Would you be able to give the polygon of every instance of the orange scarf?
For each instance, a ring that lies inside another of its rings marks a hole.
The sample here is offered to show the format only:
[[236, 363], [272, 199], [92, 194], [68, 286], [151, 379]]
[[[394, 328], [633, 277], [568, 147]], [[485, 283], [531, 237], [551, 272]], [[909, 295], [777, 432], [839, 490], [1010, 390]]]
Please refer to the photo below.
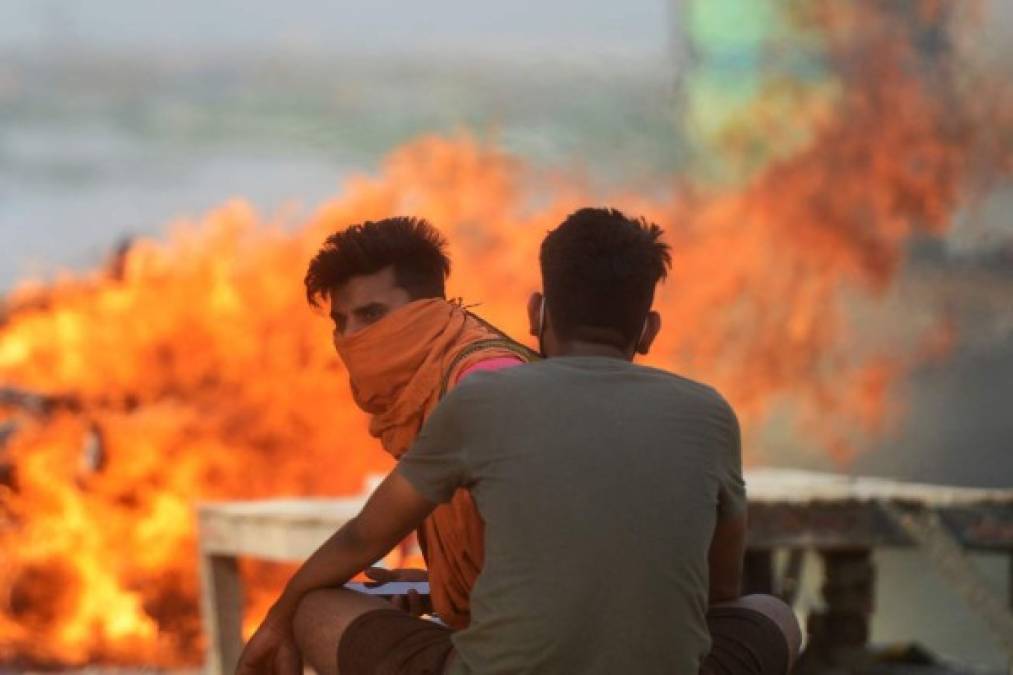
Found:
[[[398, 458], [411, 446], [425, 419], [438, 402], [446, 387], [454, 383], [458, 374], [480, 361], [507, 356], [531, 360], [533, 353], [512, 341], [456, 304], [438, 298], [412, 302], [347, 338], [336, 338], [335, 345], [349, 374], [354, 400], [359, 407], [371, 415], [369, 432], [380, 440], [386, 451]], [[484, 526], [469, 492], [460, 488], [449, 503], [438, 506], [420, 527], [419, 538], [429, 570], [433, 606], [442, 620], [455, 629], [466, 626], [470, 619], [469, 595], [484, 561]]]

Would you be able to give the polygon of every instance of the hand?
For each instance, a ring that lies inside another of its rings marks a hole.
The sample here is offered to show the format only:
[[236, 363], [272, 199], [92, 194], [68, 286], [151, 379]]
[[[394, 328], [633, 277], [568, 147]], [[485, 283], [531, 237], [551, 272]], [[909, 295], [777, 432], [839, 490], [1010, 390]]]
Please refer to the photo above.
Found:
[[270, 614], [257, 630], [243, 649], [235, 671], [236, 675], [302, 675], [303, 671], [302, 658], [291, 631], [291, 622], [274, 618]]
[[[379, 567], [370, 567], [363, 571], [367, 577], [373, 581], [369, 585], [380, 585], [385, 583], [397, 581], [414, 582], [427, 582], [429, 578], [427, 570], [401, 568], [392, 570]], [[395, 607], [416, 617], [424, 614], [431, 613], [432, 609], [427, 597], [423, 596], [414, 590], [409, 590], [406, 595], [395, 595], [391, 597], [390, 601]]]
[[427, 570], [421, 569], [400, 568], [396, 569], [388, 569], [380, 567], [369, 567], [364, 570], [364, 574], [377, 585], [384, 583], [397, 581], [412, 582], [427, 582], [429, 578]]

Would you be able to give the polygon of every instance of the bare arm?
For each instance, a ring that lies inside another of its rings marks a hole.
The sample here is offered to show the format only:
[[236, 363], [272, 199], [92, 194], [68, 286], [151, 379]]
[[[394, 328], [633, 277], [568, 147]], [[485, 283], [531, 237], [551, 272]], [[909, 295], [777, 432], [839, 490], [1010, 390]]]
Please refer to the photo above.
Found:
[[418, 492], [407, 479], [396, 472], [391, 472], [370, 497], [359, 514], [343, 526], [323, 544], [300, 566], [271, 610], [272, 618], [290, 620], [303, 595], [315, 589], [343, 585], [353, 576], [382, 557], [422, 523], [435, 506]]
[[428, 418], [411, 449], [401, 459], [398, 465], [374, 491], [359, 514], [336, 532], [300, 566], [243, 651], [237, 667], [237, 675], [302, 675], [302, 665], [293, 630], [293, 618], [303, 598], [311, 591], [340, 585], [387, 553], [430, 514], [438, 502], [450, 500], [454, 490], [468, 479], [468, 468], [461, 455], [460, 422], [462, 416], [455, 406], [464, 404], [453, 391]]
[[303, 671], [302, 659], [292, 633], [292, 621], [299, 603], [307, 593], [316, 589], [341, 585], [354, 575], [389, 551], [424, 519], [435, 505], [422, 496], [409, 481], [395, 471], [388, 475], [370, 497], [360, 513], [342, 527], [323, 544], [301, 565], [244, 649], [236, 668], [236, 675], [300, 675]]
[[727, 439], [721, 451], [716, 455], [719, 461], [719, 485], [717, 511], [717, 519], [708, 557], [710, 579], [709, 586], [709, 600], [711, 605], [736, 600], [740, 597], [741, 591], [747, 522], [748, 503], [745, 484], [742, 473], [741, 433], [737, 417], [729, 405], [723, 401], [725, 411], [724, 430]]
[[709, 552], [709, 571], [710, 577], [709, 600], [711, 605], [738, 599], [741, 593], [741, 587], [747, 518], [746, 512], [717, 521]]

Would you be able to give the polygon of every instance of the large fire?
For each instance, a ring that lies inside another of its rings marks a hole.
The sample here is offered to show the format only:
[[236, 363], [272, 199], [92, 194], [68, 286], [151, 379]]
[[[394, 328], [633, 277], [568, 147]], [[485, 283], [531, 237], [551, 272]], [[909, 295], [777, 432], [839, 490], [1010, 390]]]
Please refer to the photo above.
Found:
[[[784, 401], [795, 407], [801, 433], [842, 460], [891, 420], [890, 385], [925, 353], [919, 343], [902, 355], [857, 341], [846, 303], [875, 302], [898, 272], [911, 235], [943, 232], [980, 177], [1010, 169], [1009, 155], [982, 153], [986, 115], [992, 129], [1009, 129], [1008, 106], [974, 109], [947, 71], [917, 72], [916, 42], [887, 3], [843, 10], [840, 3], [822, 3], [823, 11], [803, 18], [827, 33], [828, 55], [843, 64], [827, 104], [800, 108], [807, 137], [736, 190], [687, 189], [683, 180], [662, 197], [591, 192], [544, 173], [471, 136], [422, 138], [390, 153], [377, 175], [357, 177], [299, 227], [267, 222], [242, 201], [230, 202], [198, 222], [175, 224], [164, 241], [137, 240], [101, 270], [22, 287], [9, 296], [0, 316], [0, 591], [0, 660], [180, 664], [201, 659], [193, 504], [202, 499], [358, 493], [367, 474], [389, 468], [389, 460], [366, 432], [330, 343], [328, 322], [305, 305], [301, 282], [306, 263], [327, 234], [354, 222], [397, 214], [424, 215], [449, 235], [454, 261], [450, 292], [515, 336], [525, 336], [522, 307], [528, 293], [538, 287], [536, 251], [543, 234], [578, 205], [609, 203], [664, 225], [675, 252], [674, 274], [657, 299], [667, 325], [651, 362], [715, 384], [736, 406], [746, 430], [756, 430]], [[924, 22], [939, 22], [937, 3], [925, 3]], [[262, 597], [274, 587], [260, 578]], [[928, 323], [931, 338], [943, 323]]]

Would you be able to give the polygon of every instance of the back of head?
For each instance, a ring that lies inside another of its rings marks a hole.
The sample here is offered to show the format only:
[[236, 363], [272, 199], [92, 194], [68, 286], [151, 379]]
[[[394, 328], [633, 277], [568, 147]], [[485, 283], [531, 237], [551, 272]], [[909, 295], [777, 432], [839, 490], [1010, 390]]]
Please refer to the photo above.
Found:
[[637, 341], [653, 301], [656, 284], [666, 277], [671, 264], [669, 246], [661, 241], [662, 229], [642, 219], [632, 219], [615, 209], [585, 208], [574, 212], [558, 227], [550, 232], [543, 242], [540, 255], [544, 293], [555, 333], [561, 339], [606, 343], [624, 350]]
[[406, 290], [412, 299], [445, 297], [445, 281], [450, 272], [450, 260], [445, 251], [446, 242], [442, 235], [424, 219], [409, 217], [394, 217], [377, 221], [367, 221], [331, 235], [311, 262], [304, 280], [308, 301], [315, 306], [333, 289], [342, 286], [352, 277], [374, 274], [388, 267], [393, 268], [397, 285]]

